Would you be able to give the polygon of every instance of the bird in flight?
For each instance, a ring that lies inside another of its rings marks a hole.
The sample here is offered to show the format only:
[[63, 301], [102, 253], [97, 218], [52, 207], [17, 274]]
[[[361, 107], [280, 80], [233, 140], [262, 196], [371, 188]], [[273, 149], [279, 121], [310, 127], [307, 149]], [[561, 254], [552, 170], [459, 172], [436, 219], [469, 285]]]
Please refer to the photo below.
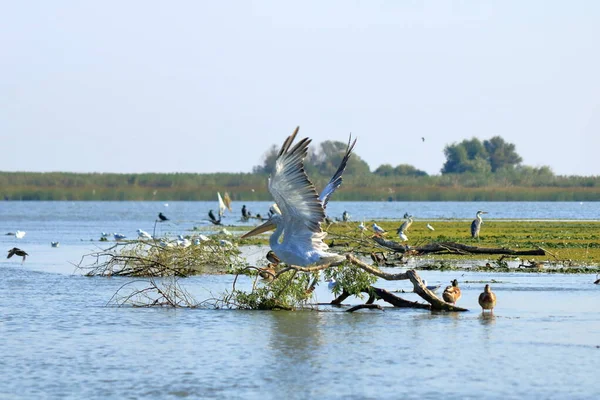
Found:
[[308, 153], [308, 149], [311, 139], [305, 138], [293, 145], [294, 141], [299, 130], [298, 126], [293, 133], [284, 142], [278, 154], [273, 172], [268, 181], [268, 188], [276, 203], [280, 212], [275, 212], [269, 220], [241, 237], [244, 238], [275, 229], [270, 238], [270, 246], [280, 260], [288, 265], [303, 266], [342, 262], [346, 257], [335, 253], [329, 252], [327, 244], [323, 241], [327, 233], [323, 231], [321, 225], [325, 219], [325, 210], [330, 197], [342, 182], [342, 175], [356, 142], [350, 139], [340, 165], [330, 181], [319, 195], [306, 173], [304, 167], [304, 160]]
[[15, 247], [8, 251], [8, 254], [7, 258], [9, 259], [14, 255], [20, 256], [24, 259], [22, 259], [22, 263], [27, 259], [25, 258], [29, 255], [25, 251]]

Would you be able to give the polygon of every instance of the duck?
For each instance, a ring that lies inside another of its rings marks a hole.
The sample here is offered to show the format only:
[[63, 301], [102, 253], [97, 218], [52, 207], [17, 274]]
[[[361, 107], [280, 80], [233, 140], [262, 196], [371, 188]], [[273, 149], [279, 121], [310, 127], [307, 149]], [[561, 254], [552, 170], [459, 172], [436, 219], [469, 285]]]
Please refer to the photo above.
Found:
[[452, 285], [446, 287], [443, 293], [443, 300], [449, 303], [454, 304], [460, 299], [461, 295], [461, 291], [458, 285], [458, 282], [455, 278], [451, 283]]
[[496, 295], [492, 292], [489, 284], [486, 284], [483, 292], [479, 295], [478, 302], [482, 308], [482, 312], [485, 312], [485, 310], [490, 310], [493, 314], [493, 309], [496, 304]]

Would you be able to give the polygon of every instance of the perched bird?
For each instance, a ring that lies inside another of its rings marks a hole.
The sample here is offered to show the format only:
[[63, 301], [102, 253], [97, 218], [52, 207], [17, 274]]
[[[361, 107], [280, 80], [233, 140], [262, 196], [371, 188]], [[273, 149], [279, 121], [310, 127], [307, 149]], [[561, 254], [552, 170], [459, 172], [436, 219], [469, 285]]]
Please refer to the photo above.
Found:
[[192, 244], [190, 240], [186, 238], [182, 235], [178, 235], [178, 239], [176, 240], [176, 244], [180, 247], [186, 248], [190, 246]]
[[15, 247], [8, 251], [8, 255], [7, 258], [11, 258], [14, 254], [15, 255], [23, 257], [22, 262], [22, 263], [26, 260], [26, 256], [29, 254], [25, 252], [25, 251]]
[[429, 290], [433, 292], [437, 291], [439, 289], [441, 285], [427, 285], [427, 281], [424, 279], [422, 279], [423, 285], [424, 286]]
[[486, 284], [483, 292], [479, 295], [478, 302], [482, 308], [482, 312], [485, 312], [485, 310], [490, 310], [493, 314], [493, 309], [496, 304], [496, 295], [492, 292], [489, 284]]
[[471, 232], [472, 238], [478, 238], [483, 221], [481, 217], [482, 214], [487, 214], [487, 212], [483, 211], [478, 211], [476, 215], [476, 219], [472, 221], [471, 226]]
[[111, 233], [107, 232], [102, 232], [101, 235], [101, 237], [105, 238], [109, 238], [107, 237], [111, 236]]
[[225, 228], [221, 229], [219, 233], [227, 236], [233, 236], [233, 235], [230, 231]]
[[344, 256], [335, 253], [329, 252], [327, 244], [323, 241], [327, 233], [323, 231], [321, 225], [325, 219], [325, 210], [330, 197], [342, 182], [342, 175], [356, 141], [352, 143], [350, 138], [343, 158], [339, 167], [319, 196], [314, 186], [307, 176], [304, 167], [304, 161], [308, 152], [309, 138], [304, 138], [291, 147], [300, 127], [297, 127], [292, 135], [285, 140], [278, 154], [272, 174], [269, 179], [268, 188], [281, 212], [275, 212], [270, 219], [258, 227], [242, 236], [244, 238], [276, 228], [270, 239], [270, 247], [285, 264], [300, 266], [341, 262], [345, 260]]
[[234, 246], [233, 243], [227, 240], [223, 239], [222, 238], [219, 242], [220, 245], [224, 247], [230, 247], [230, 248]]
[[386, 231], [375, 223], [374, 224], [373, 222], [372, 227], [374, 231], [377, 236], [380, 236], [388, 232], [386, 232]]
[[327, 283], [328, 281], [328, 288], [330, 291], [334, 291], [335, 287], [336, 289], [337, 283], [334, 277], [331, 278], [326, 280]]
[[138, 237], [142, 239], [152, 239], [152, 236], [150, 234], [146, 232], [141, 229], [137, 229]]
[[455, 278], [452, 282], [451, 280], [452, 285], [446, 287], [443, 293], [443, 298], [446, 302], [454, 304], [460, 299], [461, 295], [461, 291], [458, 285], [458, 282]]
[[160, 240], [159, 245], [166, 248], [174, 247], [176, 246], [172, 243], [164, 240]]
[[344, 211], [342, 215], [342, 221], [344, 222], [348, 222], [350, 217], [348, 212], [346, 211]]
[[358, 228], [362, 231], [366, 231], [367, 229], [365, 225], [364, 226], [364, 221], [363, 221], [359, 224]]
[[399, 238], [403, 241], [408, 241], [408, 238], [404, 231], [400, 231], [398, 232]]
[[15, 237], [18, 239], [22, 239], [26, 234], [26, 232], [24, 231], [17, 230], [15, 233]]
[[161, 222], [162, 222], [170, 220], [161, 212], [159, 212], [158, 217]]
[[246, 205], [243, 205], [241, 211], [242, 215], [242, 219], [245, 221], [247, 221], [251, 216], [251, 214], [249, 210], [247, 209]]
[[409, 229], [413, 222], [413, 218], [412, 216], [408, 216], [407, 220], [403, 222], [399, 228], [397, 230], [398, 235], [401, 232], [407, 232], [408, 228]]
[[60, 243], [57, 241], [55, 242], [51, 242], [51, 247], [55, 248], [59, 247]]
[[428, 230], [433, 231], [435, 230], [433, 226], [428, 223], [426, 226]]
[[114, 239], [118, 241], [121, 240], [122, 240], [126, 238], [126, 235], [121, 234], [117, 233], [114, 233], [113, 235]]
[[218, 220], [214, 214], [213, 209], [209, 210], [208, 215], [211, 222], [215, 225], [221, 225], [221, 217], [218, 218]]

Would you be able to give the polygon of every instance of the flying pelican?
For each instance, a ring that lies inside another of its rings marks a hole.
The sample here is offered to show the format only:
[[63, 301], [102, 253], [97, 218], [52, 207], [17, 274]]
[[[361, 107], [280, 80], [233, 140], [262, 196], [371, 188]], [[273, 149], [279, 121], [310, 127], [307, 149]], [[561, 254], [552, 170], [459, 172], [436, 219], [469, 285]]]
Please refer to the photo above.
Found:
[[26, 234], [26, 232], [24, 231], [17, 230], [15, 233], [15, 237], [18, 239], [22, 239]]
[[435, 230], [431, 224], [430, 226], [429, 222], [426, 226], [428, 230], [429, 229], [430, 231], [434, 231]]
[[243, 235], [242, 238], [252, 236], [276, 228], [270, 239], [270, 247], [284, 263], [290, 265], [303, 266], [343, 261], [346, 257], [328, 251], [328, 247], [323, 240], [327, 234], [322, 229], [321, 224], [325, 218], [325, 209], [330, 197], [341, 184], [343, 173], [356, 141], [352, 142], [350, 137], [345, 154], [339, 167], [319, 196], [314, 186], [308, 177], [304, 169], [304, 160], [308, 152], [309, 138], [304, 138], [292, 147], [293, 142], [298, 132], [298, 126], [293, 133], [284, 142], [278, 154], [273, 172], [268, 181], [268, 188], [281, 212], [275, 212], [269, 220], [251, 231]]
[[8, 255], [7, 258], [11, 258], [14, 254], [15, 255], [23, 257], [22, 262], [23, 264], [25, 260], [28, 253], [18, 248], [14, 247], [8, 251]]
[[60, 243], [57, 241], [55, 242], [51, 242], [51, 247], [55, 248], [59, 247]]
[[161, 212], [159, 212], [158, 217], [161, 222], [162, 222], [170, 220]]
[[493, 313], [493, 309], [496, 304], [496, 295], [492, 292], [489, 284], [486, 284], [483, 292], [479, 295], [478, 302], [482, 308], [482, 312], [485, 312], [485, 310], [490, 310], [491, 313]]
[[223, 197], [223, 201], [227, 209], [231, 212], [232, 210], [231, 205], [231, 201], [232, 203], [230, 196], [228, 192], [225, 192]]
[[141, 229], [137, 229], [137, 231], [139, 238], [144, 239], [152, 239], [152, 236], [148, 233], [144, 231]]
[[219, 211], [218, 213], [220, 218], [224, 215], [225, 211], [227, 208], [219, 192], [217, 193], [219, 206]]
[[442, 296], [444, 300], [445, 301], [449, 303], [455, 304], [460, 298], [461, 296], [461, 290], [458, 285], [458, 282], [455, 278], [452, 282], [451, 280], [452, 286], [447, 286], [444, 291]]
[[[212, 209], [210, 209], [208, 215], [209, 217], [211, 222], [215, 225], [221, 225], [221, 220], [220, 216], [219, 219], [216, 218]], [[221, 215], [220, 213], [219, 215]]]
[[409, 216], [408, 216], [407, 220], [403, 222], [397, 231], [398, 233], [402, 232], [406, 232], [412, 224], [413, 222], [413, 216], [411, 215]]
[[375, 223], [374, 224], [373, 222], [372, 227], [374, 231], [377, 236], [380, 236], [388, 232], [386, 232], [386, 231]]
[[487, 214], [487, 212], [483, 211], [478, 211], [476, 215], [476, 219], [471, 223], [471, 232], [472, 238], [478, 238], [483, 221], [481, 217], [482, 214]]

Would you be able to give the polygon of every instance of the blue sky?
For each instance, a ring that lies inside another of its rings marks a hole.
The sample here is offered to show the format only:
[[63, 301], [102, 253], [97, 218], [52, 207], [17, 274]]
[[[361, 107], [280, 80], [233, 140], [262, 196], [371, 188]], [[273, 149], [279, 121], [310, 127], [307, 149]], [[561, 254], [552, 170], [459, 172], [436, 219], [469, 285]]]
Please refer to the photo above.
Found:
[[443, 146], [475, 136], [483, 140], [497, 135], [514, 144], [528, 166], [550, 165], [557, 175], [600, 175], [600, 163], [595, 158], [600, 147], [600, 1], [464, 1], [448, 2], [426, 1], [240, 1], [220, 2], [198, 1], [7, 2], [0, 2], [0, 139], [4, 149], [0, 162], [2, 171], [141, 172], [250, 172], [272, 144], [279, 144], [297, 126], [317, 143], [326, 140], [346, 141], [349, 132], [359, 138], [356, 151], [373, 169], [382, 164], [408, 164], [437, 175], [444, 161]]

